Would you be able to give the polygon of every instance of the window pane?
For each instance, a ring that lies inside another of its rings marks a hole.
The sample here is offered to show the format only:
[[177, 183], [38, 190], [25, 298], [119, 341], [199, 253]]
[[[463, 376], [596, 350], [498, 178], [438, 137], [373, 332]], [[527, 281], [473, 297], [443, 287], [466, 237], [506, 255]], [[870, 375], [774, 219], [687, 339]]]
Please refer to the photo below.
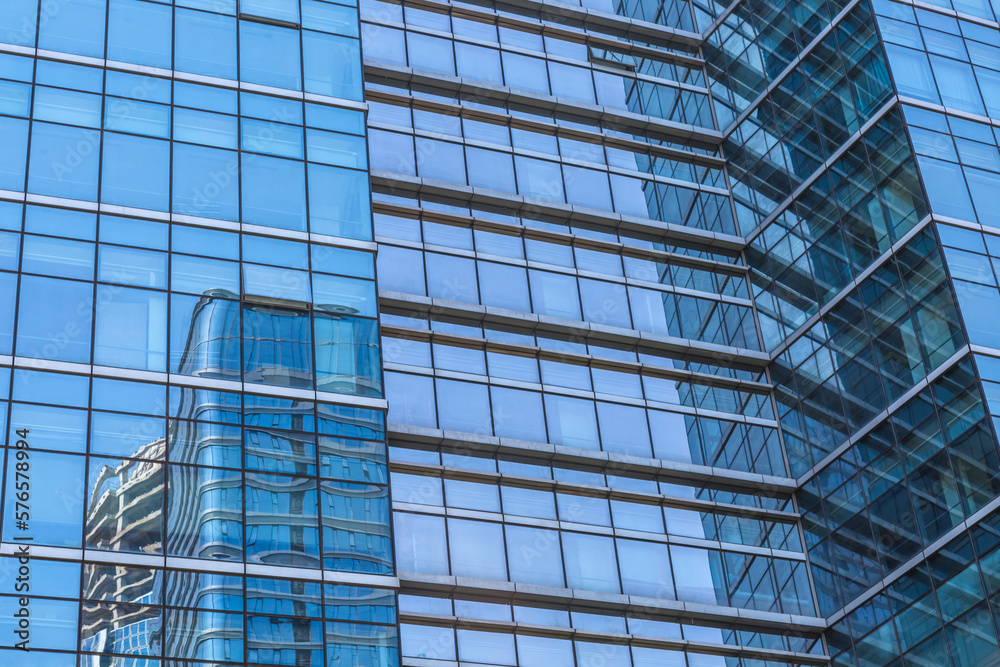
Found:
[[109, 133], [105, 133], [101, 199], [105, 203], [163, 211], [169, 210], [170, 147], [167, 141]]
[[503, 530], [501, 523], [449, 519], [448, 524], [451, 567], [452, 575], [492, 580], [507, 581], [506, 561], [504, 555]]
[[93, 309], [93, 284], [24, 275], [21, 281], [19, 305], [17, 345], [16, 353], [20, 356], [86, 363], [90, 362], [91, 316]]
[[97, 312], [95, 331], [94, 363], [108, 366], [166, 372], [167, 344], [167, 293], [98, 285], [98, 301], [101, 305]]
[[[508, 525], [505, 528], [511, 581], [522, 583], [560, 587], [564, 584], [559, 535], [556, 531]], [[505, 491], [514, 491], [514, 489], [505, 489]]]
[[394, 537], [398, 567], [401, 572], [418, 572], [430, 574], [449, 574], [449, 569], [444, 518], [438, 517], [396, 512], [394, 516]]
[[562, 534], [564, 557], [566, 564], [567, 586], [571, 588], [614, 593], [620, 593], [617, 569], [617, 562], [613, 542], [611, 538], [566, 532]]
[[242, 81], [295, 90], [301, 90], [301, 75], [299, 33], [294, 29], [245, 21], [240, 21], [240, 77]]

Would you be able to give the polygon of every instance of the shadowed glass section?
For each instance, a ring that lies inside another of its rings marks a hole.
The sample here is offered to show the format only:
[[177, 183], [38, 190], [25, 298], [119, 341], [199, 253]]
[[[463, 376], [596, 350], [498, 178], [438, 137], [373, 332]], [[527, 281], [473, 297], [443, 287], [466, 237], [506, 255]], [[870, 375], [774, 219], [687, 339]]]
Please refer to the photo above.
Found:
[[773, 349], [792, 334], [919, 222], [927, 213], [917, 172], [899, 112], [893, 109], [846, 151], [829, 169], [824, 171], [748, 244], [747, 261], [751, 265], [754, 299], [766, 349]]
[[965, 341], [958, 319], [958, 309], [933, 232], [926, 229], [829, 311], [771, 364], [779, 415], [792, 474], [799, 477], [956, 352]]

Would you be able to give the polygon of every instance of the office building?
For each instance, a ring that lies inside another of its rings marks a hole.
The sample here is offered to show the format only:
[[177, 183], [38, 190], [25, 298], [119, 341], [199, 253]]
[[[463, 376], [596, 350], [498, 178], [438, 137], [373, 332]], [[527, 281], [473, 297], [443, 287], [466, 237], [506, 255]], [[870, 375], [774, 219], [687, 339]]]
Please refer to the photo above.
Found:
[[0, 545], [0, 664], [31, 667], [203, 667], [281, 665], [588, 667], [969, 666], [1000, 662], [1000, 452], [994, 416], [1000, 409], [1000, 10], [984, 0], [811, 0], [807, 2], [445, 0], [5, 0], [0, 11], [0, 396], [6, 422]]

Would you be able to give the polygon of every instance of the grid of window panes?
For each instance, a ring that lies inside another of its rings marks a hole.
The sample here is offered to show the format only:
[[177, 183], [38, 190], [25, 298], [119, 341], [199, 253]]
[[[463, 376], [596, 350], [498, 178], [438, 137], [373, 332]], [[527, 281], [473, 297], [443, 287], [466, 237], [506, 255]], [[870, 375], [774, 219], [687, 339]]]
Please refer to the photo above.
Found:
[[[460, 118], [455, 94], [446, 90], [414, 92], [417, 97], [447, 103], [450, 108], [436, 109], [416, 108], [411, 111], [405, 88], [386, 86], [392, 93], [370, 103], [371, 168], [403, 180], [409, 177], [492, 190], [509, 199], [527, 198], [571, 205], [730, 234], [736, 233], [730, 204], [719, 162], [701, 155], [687, 155], [669, 145], [663, 149], [633, 140], [634, 136], [557, 114], [553, 125], [553, 114], [519, 108], [513, 103], [477, 111], [475, 118]], [[627, 140], [622, 148], [612, 143], [617, 137]], [[518, 126], [520, 117], [530, 121], [527, 127]]]
[[[692, 76], [701, 86], [677, 81], [687, 79], [687, 68], [645, 68], [645, 72], [633, 73], [634, 67], [607, 67], [579, 35], [563, 39], [558, 33], [541, 35], [539, 21], [524, 20], [517, 12], [486, 12], [466, 11], [459, 17], [450, 17], [450, 5], [427, 6], [398, 5], [374, 0], [361, 2], [361, 17], [378, 23], [362, 23], [362, 31], [373, 33], [370, 40], [366, 34], [365, 60], [402, 66], [446, 76], [456, 76], [525, 93], [531, 93], [565, 99], [581, 105], [600, 105], [708, 128], [714, 127], [707, 90], [700, 74]], [[513, 19], [496, 25], [497, 17]]]
[[[396, 555], [403, 592], [429, 589], [460, 604], [455, 587], [472, 586], [478, 597], [531, 585], [536, 632], [507, 632], [463, 622], [458, 635], [441, 616], [462, 615], [450, 600], [413, 610], [402, 634], [404, 658], [537, 666], [541, 659], [585, 666], [597, 658], [623, 664], [722, 664], [725, 644], [762, 646], [763, 638], [711, 636], [712, 628], [694, 625], [685, 639], [708, 644], [688, 654], [672, 646], [560, 640], [558, 615], [542, 620], [552, 599], [595, 596], [620, 613], [643, 596], [653, 605], [700, 604], [716, 626], [748, 609], [764, 614], [762, 622], [818, 627], [795, 510], [778, 434], [744, 270], [715, 135], [695, 127], [679, 128], [700, 106], [664, 102], [668, 88], [693, 100], [704, 93], [700, 61], [663, 50], [662, 65], [641, 39], [661, 29], [647, 25], [609, 52], [591, 25], [566, 35], [573, 13], [536, 16], [533, 8], [417, 6], [368, 2], [362, 6], [373, 173], [391, 455]], [[676, 2], [652, 18], [662, 22], [688, 8]], [[621, 5], [619, 12], [647, 13], [648, 7]], [[752, 659], [795, 661], [795, 657], [766, 654]]]
[[[399, 664], [394, 590], [308, 580], [153, 568], [134, 564], [88, 563], [32, 558], [34, 596], [31, 600], [33, 631], [31, 652], [0, 647], [0, 658], [5, 664], [50, 667], [77, 667], [76, 649], [81, 650], [79, 665], [115, 664], [196, 667], [207, 665], [324, 665], [347, 664], [371, 667]], [[11, 633], [17, 598], [0, 594], [0, 632]], [[0, 568], [17, 567], [16, 558], [1, 556]], [[78, 582], [67, 588], [65, 581]]]
[[[32, 514], [33, 544], [123, 552], [388, 574], [392, 572], [383, 418], [381, 412], [294, 399], [21, 369], [13, 369], [9, 441], [27, 440], [34, 466], [47, 471], [52, 498], [37, 497]], [[16, 451], [8, 451], [7, 488], [17, 487]], [[3, 521], [3, 540], [11, 543], [19, 533], [12, 521]], [[15, 496], [7, 494], [4, 517], [13, 516]], [[16, 436], [24, 428], [30, 434], [26, 439]], [[12, 379], [8, 369], [3, 386]]]
[[[0, 12], [0, 321], [5, 462], [3, 514], [0, 521], [4, 553], [27, 531], [38, 554], [30, 590], [4, 585], [0, 599], [5, 614], [26, 592], [36, 613], [30, 665], [349, 664], [388, 667], [399, 663], [382, 380], [357, 3], [320, 0], [81, 0], [49, 2], [11, 0]], [[29, 529], [12, 523], [15, 513], [23, 461], [33, 470]], [[20, 666], [28, 654], [3, 650], [0, 662]], [[11, 630], [0, 641], [3, 648], [18, 640]]]

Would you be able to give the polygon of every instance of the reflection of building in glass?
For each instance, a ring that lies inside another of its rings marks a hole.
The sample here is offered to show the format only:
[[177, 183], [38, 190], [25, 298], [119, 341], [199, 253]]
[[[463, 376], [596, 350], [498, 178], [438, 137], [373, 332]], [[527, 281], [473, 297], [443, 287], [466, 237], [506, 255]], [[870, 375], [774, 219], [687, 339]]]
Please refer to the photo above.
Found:
[[314, 388], [324, 391], [365, 395], [380, 395], [378, 336], [376, 321], [351, 315], [353, 309], [339, 305], [317, 305], [311, 310], [296, 310], [276, 304], [240, 303], [237, 295], [222, 289], [207, 290], [194, 307], [183, 350], [177, 353], [176, 371], [185, 375], [222, 378], [269, 385]]
[[[385, 446], [379, 439], [382, 426], [366, 412], [295, 399], [235, 394], [205, 389], [178, 388], [166, 435], [117, 459], [93, 459], [88, 494], [85, 543], [88, 549], [259, 564], [269, 566], [383, 574], [392, 573]], [[394, 634], [377, 626], [325, 623], [322, 618], [320, 583], [286, 582], [281, 596], [270, 590], [274, 582], [247, 579], [245, 594], [243, 578], [183, 572], [167, 574], [167, 604], [190, 610], [162, 612], [149, 606], [164, 593], [163, 573], [134, 576], [129, 567], [90, 567], [84, 573], [84, 589], [94, 602], [84, 604], [83, 648], [89, 652], [158, 655], [161, 650], [178, 657], [228, 657], [245, 642], [248, 660], [271, 664], [312, 664], [328, 645], [345, 658], [380, 666], [394, 656]], [[287, 319], [283, 313], [256, 306], [244, 312], [244, 325], [260, 324], [242, 336], [260, 380], [272, 384], [294, 384], [294, 377], [308, 377], [312, 364], [298, 364], [307, 372], [298, 376], [287, 370], [312, 340], [298, 325], [310, 322], [308, 313]], [[240, 303], [204, 297], [196, 310], [183, 360], [185, 375], [215, 375], [239, 354], [241, 337], [226, 334]], [[372, 603], [393, 605], [391, 591], [345, 587], [335, 609], [356, 611], [340, 620], [353, 620]], [[242, 620], [229, 613], [241, 610], [244, 600], [254, 600], [258, 614]], [[229, 600], [215, 614], [213, 600]], [[125, 604], [104, 604], [99, 600], [119, 600]]]

